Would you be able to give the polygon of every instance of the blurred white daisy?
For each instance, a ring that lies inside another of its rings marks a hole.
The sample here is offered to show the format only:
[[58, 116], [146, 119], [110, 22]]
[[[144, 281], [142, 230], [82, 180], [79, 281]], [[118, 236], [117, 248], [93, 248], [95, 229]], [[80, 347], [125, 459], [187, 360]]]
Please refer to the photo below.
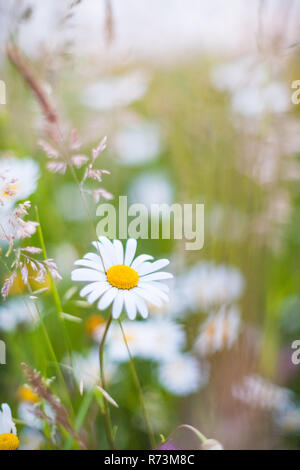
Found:
[[13, 157], [9, 158], [0, 158], [0, 206], [3, 208], [8, 207], [12, 207], [15, 202], [20, 200], [24, 200], [36, 190], [38, 178], [40, 173], [38, 164], [33, 160], [29, 158], [20, 159]]
[[[72, 357], [72, 363], [74, 376], [77, 383], [80, 389], [88, 390], [94, 387], [100, 383], [99, 349], [97, 348], [92, 348], [87, 355], [83, 355], [79, 353], [74, 353]], [[105, 377], [108, 384], [112, 380], [116, 370], [116, 365], [107, 360], [105, 371]]]
[[186, 353], [174, 357], [168, 361], [162, 363], [159, 367], [158, 374], [161, 385], [172, 394], [182, 396], [188, 395], [195, 392], [206, 384], [209, 377], [209, 365], [206, 363], [200, 363], [193, 357]]
[[232, 394], [235, 398], [248, 405], [255, 407], [257, 407], [271, 411], [281, 411], [290, 409], [293, 407], [292, 402], [292, 393], [289, 389], [278, 386], [257, 375], [245, 376], [240, 384], [234, 385], [232, 388]]
[[17, 436], [16, 427], [13, 421], [10, 407], [7, 403], [3, 403], [0, 407], [0, 450], [16, 450], [19, 446], [19, 441]]
[[23, 297], [17, 297], [8, 300], [0, 306], [0, 330], [7, 331], [13, 331], [20, 325], [33, 325], [37, 323], [38, 319], [38, 313], [36, 308], [33, 302], [29, 301], [25, 301]]
[[114, 139], [113, 146], [120, 159], [120, 163], [128, 165], [140, 165], [153, 160], [158, 156], [161, 151], [162, 144], [161, 143], [161, 133], [158, 124], [150, 121], [143, 122], [129, 125], [118, 131]]
[[[169, 320], [161, 319], [155, 319], [145, 321], [147, 322], [132, 321], [123, 322], [123, 328], [130, 352], [133, 357], [138, 357], [157, 361], [170, 359], [179, 353], [185, 343], [185, 334], [181, 325], [175, 323]], [[124, 342], [122, 333], [119, 325], [113, 325], [109, 333], [109, 337], [107, 349], [109, 358], [114, 361], [128, 361], [129, 359], [127, 348]]]
[[93, 109], [100, 110], [110, 110], [119, 107], [125, 107], [144, 96], [148, 88], [149, 82], [149, 76], [145, 73], [141, 71], [134, 71], [122, 76], [113, 76], [104, 78], [97, 82], [87, 87], [84, 91], [82, 97], [82, 102], [87, 106]]
[[232, 97], [232, 107], [235, 112], [247, 116], [254, 116], [266, 113], [282, 113], [288, 111], [291, 105], [290, 94], [289, 88], [284, 84], [278, 81], [274, 81], [265, 86], [246, 86], [235, 91]]
[[43, 428], [43, 422], [41, 418], [35, 414], [36, 406], [32, 403], [23, 401], [19, 404], [18, 409], [18, 415], [19, 419], [23, 422], [30, 428], [40, 430]]
[[174, 197], [174, 188], [168, 178], [161, 173], [155, 172], [144, 172], [135, 178], [130, 185], [128, 193], [130, 203], [138, 203], [143, 204], [150, 209], [152, 204], [172, 204]]
[[212, 262], [200, 262], [189, 271], [185, 277], [185, 283], [189, 286], [189, 290], [193, 289], [193, 295], [191, 296], [191, 300], [194, 304], [194, 308], [209, 312], [212, 307], [217, 307], [223, 305], [229, 305], [238, 299], [242, 294], [244, 290], [244, 279], [241, 273], [237, 268], [225, 265], [226, 264], [216, 265]]
[[204, 356], [208, 354], [212, 354], [223, 349], [230, 349], [236, 340], [237, 339], [240, 327], [240, 311], [235, 307], [231, 307], [228, 309], [221, 307], [219, 311], [210, 315], [201, 327], [201, 330], [195, 344], [195, 349], [199, 354]]
[[42, 445], [44, 442], [44, 438], [42, 434], [37, 430], [36, 430], [29, 428], [24, 428], [21, 433], [20, 435], [20, 439], [21, 443], [19, 449], [22, 450], [40, 450]]
[[155, 305], [161, 306], [163, 301], [168, 301], [168, 287], [159, 282], [174, 277], [169, 273], [159, 271], [170, 263], [166, 258], [151, 263], [152, 256], [143, 254], [135, 257], [137, 243], [135, 239], [129, 239], [126, 244], [125, 253], [122, 244], [119, 240], [110, 241], [107, 237], [99, 237], [99, 241], [93, 243], [99, 253], [87, 253], [84, 258], [74, 263], [81, 267], [72, 271], [72, 281], [89, 282], [80, 292], [80, 296], [87, 296], [87, 301], [91, 304], [98, 300], [97, 306], [101, 311], [112, 305], [112, 314], [115, 319], [119, 318], [124, 307], [130, 320], [136, 319], [137, 311], [145, 319], [148, 315], [148, 308], [146, 300]]

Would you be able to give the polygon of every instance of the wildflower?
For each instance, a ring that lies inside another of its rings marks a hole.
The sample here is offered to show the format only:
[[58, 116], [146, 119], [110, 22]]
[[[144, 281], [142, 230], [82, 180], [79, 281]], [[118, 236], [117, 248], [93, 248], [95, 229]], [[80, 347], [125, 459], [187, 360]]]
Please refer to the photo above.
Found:
[[42, 445], [44, 441], [44, 437], [43, 436], [38, 430], [29, 428], [26, 427], [26, 428], [22, 430], [20, 437], [21, 442], [20, 446], [20, 450], [40, 450]]
[[21, 297], [17, 298], [14, 298], [7, 301], [2, 305], [0, 307], [0, 330], [8, 332], [13, 331], [20, 325], [25, 325], [23, 324], [31, 325], [35, 324], [38, 320], [38, 313], [35, 306], [33, 302], [25, 302], [25, 299]]
[[158, 282], [173, 277], [169, 272], [157, 272], [170, 263], [167, 259], [162, 259], [152, 263], [148, 261], [154, 258], [149, 255], [140, 255], [134, 259], [137, 243], [134, 238], [127, 241], [125, 254], [122, 243], [118, 240], [111, 241], [105, 237], [99, 237], [99, 242], [92, 242], [101, 255], [93, 253], [87, 253], [84, 258], [75, 262], [80, 268], [72, 271], [72, 280], [90, 282], [80, 292], [80, 296], [87, 296], [88, 302], [92, 304], [97, 300], [99, 309], [104, 310], [112, 304], [112, 314], [115, 319], [119, 318], [124, 307], [129, 318], [134, 320], [138, 311], [144, 319], [148, 316], [147, 301], [159, 306], [168, 299], [167, 292], [169, 288]]
[[232, 386], [232, 395], [237, 399], [244, 403], [254, 407], [257, 407], [271, 411], [281, 411], [290, 409], [292, 406], [292, 393], [289, 389], [278, 386], [257, 375], [253, 375], [249, 376], [246, 376], [240, 384]]
[[[169, 320], [161, 319], [155, 319], [144, 322], [136, 321], [127, 321], [123, 322], [123, 328], [128, 345], [132, 356], [150, 360], [159, 361], [173, 358], [181, 349], [185, 342], [185, 335], [181, 326]], [[129, 361], [128, 352], [123, 340], [122, 333], [118, 325], [113, 325], [109, 333], [108, 348], [108, 355], [112, 361]]]
[[[72, 357], [73, 372], [76, 381], [80, 388], [87, 390], [92, 388], [99, 384], [100, 369], [99, 364], [99, 353], [98, 348], [92, 348], [85, 357], [79, 353], [74, 353]], [[108, 363], [105, 369], [105, 377], [107, 382], [111, 382], [115, 372], [115, 365], [111, 363]]]
[[171, 393], [180, 396], [185, 396], [197, 391], [198, 389], [202, 387], [207, 383], [209, 375], [209, 366], [205, 363], [201, 364], [193, 357], [187, 353], [179, 355], [163, 363], [159, 366], [159, 380], [163, 387]]
[[210, 311], [211, 308], [223, 305], [228, 305], [237, 300], [243, 292], [244, 288], [244, 280], [242, 275], [238, 269], [224, 264], [216, 265], [212, 262], [201, 262], [194, 266], [187, 274], [185, 278], [185, 283], [189, 292], [193, 291], [191, 298], [191, 307], [195, 309], [200, 309], [204, 311]]
[[204, 323], [201, 328], [201, 330], [195, 345], [195, 349], [201, 355], [211, 354], [226, 348], [230, 349], [236, 340], [239, 332], [240, 324], [240, 313], [236, 307], [232, 307], [227, 310], [223, 307], [215, 314], [211, 314]]
[[146, 121], [144, 122], [132, 124], [122, 129], [116, 134], [114, 142], [114, 148], [120, 159], [120, 163], [127, 165], [141, 165], [153, 160], [158, 157], [162, 149], [160, 128], [158, 126], [155, 122]]
[[[172, 204], [174, 195], [174, 189], [171, 183], [164, 175], [160, 173], [150, 172], [145, 172], [135, 178], [131, 185], [129, 189], [129, 198], [131, 202], [139, 201], [139, 203], [144, 204], [147, 208], [151, 208], [151, 204]], [[164, 215], [162, 212], [162, 216]]]
[[148, 88], [149, 78], [143, 71], [132, 71], [123, 76], [115, 77], [117, 76], [108, 77], [88, 86], [84, 91], [82, 100], [85, 105], [93, 109], [102, 110], [108, 110], [119, 107], [126, 106], [142, 97]]
[[20, 401], [25, 402], [35, 403], [39, 402], [39, 398], [33, 391], [31, 387], [25, 384], [19, 387], [17, 394]]
[[0, 206], [7, 207], [12, 207], [15, 202], [26, 198], [36, 190], [37, 182], [39, 175], [39, 168], [37, 163], [33, 160], [29, 158], [20, 159], [13, 157], [9, 158], [2, 158], [0, 161]]
[[19, 440], [16, 434], [16, 427], [12, 419], [11, 409], [8, 404], [3, 403], [0, 409], [0, 450], [16, 450], [19, 446]]

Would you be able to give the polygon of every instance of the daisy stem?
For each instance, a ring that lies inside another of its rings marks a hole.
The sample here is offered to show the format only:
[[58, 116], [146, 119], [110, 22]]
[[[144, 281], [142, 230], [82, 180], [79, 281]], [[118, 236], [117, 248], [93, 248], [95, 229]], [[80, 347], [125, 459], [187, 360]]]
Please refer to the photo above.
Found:
[[120, 318], [119, 323], [128, 354], [130, 366], [132, 374], [138, 393], [140, 400], [141, 406], [145, 421], [152, 450], [156, 447], [154, 436], [150, 419], [147, 410], [145, 403], [141, 385], [138, 376], [132, 356], [130, 351], [124, 330]]
[[[112, 315], [111, 313], [106, 324], [104, 332], [100, 343], [99, 350], [100, 374], [102, 384], [102, 388], [106, 391], [106, 386], [104, 370], [104, 347], [107, 334], [112, 321]], [[112, 430], [109, 406], [107, 401], [104, 396], [104, 407], [105, 427], [107, 439], [110, 447], [114, 451], [115, 447]]]

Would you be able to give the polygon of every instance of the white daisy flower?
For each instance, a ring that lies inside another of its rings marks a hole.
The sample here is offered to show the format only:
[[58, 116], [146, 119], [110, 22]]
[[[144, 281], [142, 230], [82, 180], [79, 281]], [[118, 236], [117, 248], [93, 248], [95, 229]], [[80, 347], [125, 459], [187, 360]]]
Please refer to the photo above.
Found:
[[0, 450], [16, 450], [19, 446], [19, 441], [17, 437], [16, 427], [13, 421], [10, 407], [7, 403], [3, 403], [0, 407]]
[[209, 316], [202, 326], [200, 333], [196, 341], [195, 346], [196, 351], [201, 355], [212, 354], [223, 349], [230, 349], [236, 340], [240, 329], [240, 312], [236, 307], [232, 307], [227, 310], [223, 306], [218, 312]]
[[162, 150], [161, 133], [159, 126], [154, 122], [146, 121], [144, 122], [131, 124], [118, 131], [115, 137], [113, 144], [114, 148], [120, 159], [120, 163], [128, 165], [141, 165], [153, 160], [158, 157]]
[[[150, 210], [152, 204], [171, 204], [174, 200], [174, 188], [168, 178], [161, 173], [155, 172], [143, 172], [133, 180], [128, 192], [130, 203], [138, 202], [145, 205]], [[164, 217], [163, 212], [161, 217]]]
[[200, 364], [196, 359], [189, 354], [185, 353], [174, 357], [168, 361], [162, 363], [159, 367], [158, 374], [161, 385], [172, 394], [180, 396], [185, 396], [195, 392], [207, 383], [209, 376], [209, 365], [205, 363]]
[[20, 447], [18, 448], [21, 450], [40, 450], [42, 445], [43, 444], [45, 440], [43, 436], [39, 431], [29, 428], [25, 428], [21, 433], [20, 437], [21, 443]]
[[17, 201], [25, 199], [33, 193], [36, 189], [39, 176], [39, 166], [35, 161], [29, 158], [20, 159], [13, 157], [11, 158], [2, 158], [0, 161], [0, 206], [3, 208], [11, 207]]
[[223, 305], [229, 305], [240, 297], [244, 290], [244, 279], [241, 273], [237, 268], [223, 264], [219, 265], [216, 265], [212, 262], [200, 262], [185, 276], [185, 283], [189, 292], [192, 288], [194, 293], [190, 297], [195, 309], [199, 308], [206, 312], [211, 310], [212, 307], [217, 307]]
[[99, 242], [93, 242], [99, 253], [87, 253], [84, 258], [74, 263], [81, 267], [72, 271], [72, 281], [89, 282], [80, 292], [80, 296], [87, 296], [87, 301], [92, 304], [98, 300], [98, 309], [103, 310], [112, 305], [112, 315], [115, 319], [119, 318], [124, 307], [130, 320], [135, 319], [138, 311], [144, 319], [148, 317], [147, 301], [160, 307], [163, 302], [168, 300], [168, 287], [159, 282], [174, 277], [169, 273], [159, 271], [170, 263], [166, 258], [151, 263], [152, 256], [144, 254], [135, 257], [137, 243], [134, 238], [127, 241], [125, 252], [122, 243], [118, 240], [111, 241], [105, 237], [99, 237]]
[[[74, 376], [77, 383], [80, 389], [88, 390], [94, 387], [99, 384], [100, 378], [99, 353], [98, 348], [92, 348], [86, 356], [79, 353], [74, 353], [72, 357], [72, 363]], [[115, 372], [116, 366], [108, 361], [105, 370], [105, 376], [107, 383], [111, 382]]]
[[[161, 319], [155, 319], [144, 322], [136, 321], [128, 321], [122, 323], [123, 328], [130, 352], [133, 357], [138, 357], [157, 361], [170, 359], [179, 353], [185, 343], [185, 334], [181, 325], [175, 323], [169, 320]], [[111, 360], [119, 362], [128, 361], [129, 359], [128, 353], [120, 327], [117, 324], [112, 326], [108, 334], [108, 354]]]
[[273, 411], [281, 411], [288, 410], [293, 408], [293, 401], [292, 403], [293, 394], [289, 389], [278, 386], [257, 375], [245, 376], [240, 384], [234, 385], [232, 388], [232, 396], [247, 405]]
[[25, 402], [21, 402], [18, 407], [18, 415], [19, 419], [25, 423], [29, 428], [41, 430], [43, 427], [43, 422], [41, 418], [35, 414], [36, 407], [33, 403]]
[[0, 330], [8, 332], [13, 331], [20, 325], [25, 324], [30, 325], [34, 325], [38, 320], [38, 313], [35, 306], [33, 302], [27, 302], [21, 297], [19, 298], [15, 298], [8, 300], [0, 306]]

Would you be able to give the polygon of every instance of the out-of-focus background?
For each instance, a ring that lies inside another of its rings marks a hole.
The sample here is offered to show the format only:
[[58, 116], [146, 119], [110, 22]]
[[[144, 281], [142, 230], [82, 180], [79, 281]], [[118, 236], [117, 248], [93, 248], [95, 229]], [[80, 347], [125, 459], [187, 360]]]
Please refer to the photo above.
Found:
[[[299, 41], [300, 4], [295, 0], [163, 0], [60, 0], [42, 1], [0, 0], [0, 78], [6, 84], [6, 104], [0, 104], [0, 162], [13, 157], [34, 161], [39, 177], [31, 202], [37, 207], [49, 257], [54, 258], [63, 279], [57, 285], [65, 313], [81, 318], [81, 322], [65, 321], [73, 353], [73, 376], [68, 365], [62, 366], [68, 381], [76, 414], [98, 373], [97, 350], [102, 312], [80, 300], [70, 278], [73, 262], [89, 250], [94, 237], [87, 212], [71, 173], [60, 174], [47, 171], [49, 160], [37, 142], [44, 137], [45, 122], [38, 101], [19, 72], [7, 58], [7, 45], [15, 45], [54, 107], [66, 129], [77, 128], [85, 155], [107, 135], [107, 148], [101, 156], [100, 167], [111, 171], [103, 177], [103, 186], [118, 200], [118, 195], [128, 195], [130, 201], [144, 203], [205, 203], [205, 244], [201, 251], [185, 251], [184, 240], [141, 240], [138, 251], [169, 258], [175, 279], [170, 285], [171, 303], [160, 309], [152, 307], [149, 321], [126, 323], [155, 436], [167, 436], [181, 423], [191, 424], [229, 449], [300, 448], [300, 365], [292, 363], [292, 343], [300, 337], [300, 106], [292, 102], [294, 80], [300, 80]], [[42, 339], [41, 323], [24, 313], [24, 308], [36, 309], [21, 278], [16, 278], [8, 298], [0, 304], [0, 336], [7, 344], [7, 365], [0, 365], [0, 403], [8, 401], [19, 423], [21, 447], [26, 448], [51, 448], [50, 437], [55, 443], [55, 429], [50, 430], [29, 411], [34, 404], [19, 391], [25, 380], [20, 367], [22, 361], [41, 371], [48, 378], [56, 374]], [[106, 355], [110, 393], [120, 407], [112, 410], [112, 422], [118, 426], [116, 437], [118, 448], [147, 448], [148, 442], [128, 364], [118, 331], [113, 330], [108, 341]], [[65, 345], [56, 318], [49, 284], [32, 285], [59, 362], [65, 364]], [[103, 420], [99, 412], [95, 421], [97, 398], [92, 396], [83, 422], [89, 431], [89, 448], [106, 448]], [[181, 429], [171, 442], [178, 448], [194, 448], [198, 445], [193, 436]], [[89, 211], [97, 222], [94, 200], [88, 197]], [[0, 207], [1, 225], [8, 215]], [[1, 240], [1, 249], [6, 252], [6, 240]], [[84, 383], [84, 397], [77, 389]], [[37, 234], [32, 237], [38, 246]]]

